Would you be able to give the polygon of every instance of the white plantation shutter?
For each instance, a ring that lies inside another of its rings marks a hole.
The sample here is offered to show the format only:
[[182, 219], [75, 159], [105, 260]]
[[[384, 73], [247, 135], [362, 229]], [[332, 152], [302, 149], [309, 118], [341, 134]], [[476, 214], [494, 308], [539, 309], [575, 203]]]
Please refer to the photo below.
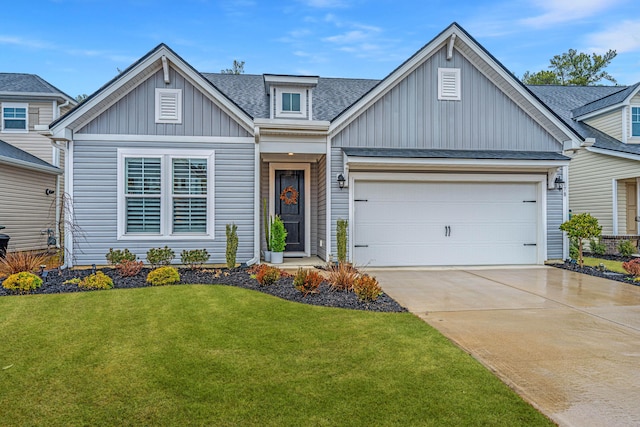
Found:
[[156, 123], [171, 123], [180, 124], [182, 121], [182, 91], [179, 89], [162, 89], [156, 88], [156, 112], [155, 119]]
[[438, 68], [438, 100], [461, 100], [460, 69], [456, 68]]
[[161, 158], [125, 158], [125, 200], [126, 232], [133, 233], [160, 233], [161, 194]]
[[207, 179], [207, 159], [198, 159], [172, 158], [173, 202], [173, 207], [172, 211], [173, 221], [173, 233], [187, 233], [191, 232], [202, 233], [207, 231], [207, 190], [208, 186]]

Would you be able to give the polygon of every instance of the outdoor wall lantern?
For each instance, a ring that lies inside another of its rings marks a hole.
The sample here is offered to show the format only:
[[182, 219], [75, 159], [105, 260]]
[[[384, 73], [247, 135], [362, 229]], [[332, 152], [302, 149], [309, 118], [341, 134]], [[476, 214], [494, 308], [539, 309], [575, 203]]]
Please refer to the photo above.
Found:
[[337, 181], [340, 189], [343, 189], [345, 185], [346, 180], [343, 174], [341, 173], [339, 173], [337, 177]]
[[555, 179], [554, 183], [557, 190], [562, 191], [564, 186], [565, 182], [560, 176], [557, 176]]
[[47, 188], [46, 190], [45, 188], [45, 195], [51, 195], [55, 193], [55, 191]]

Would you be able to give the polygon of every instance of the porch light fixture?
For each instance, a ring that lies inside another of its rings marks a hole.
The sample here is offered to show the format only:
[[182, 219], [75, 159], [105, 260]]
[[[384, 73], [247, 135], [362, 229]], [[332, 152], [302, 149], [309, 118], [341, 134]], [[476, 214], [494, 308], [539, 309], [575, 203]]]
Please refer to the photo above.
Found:
[[45, 195], [51, 195], [55, 193], [55, 191], [47, 188], [46, 190], [45, 188]]
[[555, 187], [557, 190], [562, 191], [564, 186], [565, 182], [560, 176], [557, 176], [554, 181]]
[[346, 180], [343, 174], [341, 172], [337, 177], [337, 181], [340, 189], [343, 189], [345, 185]]

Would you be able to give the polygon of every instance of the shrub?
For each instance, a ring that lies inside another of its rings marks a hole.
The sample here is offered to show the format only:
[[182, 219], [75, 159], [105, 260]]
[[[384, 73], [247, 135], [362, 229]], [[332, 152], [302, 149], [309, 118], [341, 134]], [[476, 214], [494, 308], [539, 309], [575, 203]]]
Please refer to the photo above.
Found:
[[113, 283], [112, 279], [101, 271], [97, 271], [96, 273], [91, 274], [83, 279], [78, 283], [78, 287], [86, 289], [100, 290], [101, 289], [109, 289], [113, 288]]
[[279, 280], [281, 276], [281, 271], [276, 267], [269, 266], [265, 264], [260, 264], [255, 273], [255, 278], [260, 285], [267, 286], [275, 284]]
[[113, 248], [109, 248], [109, 253], [105, 256], [109, 264], [113, 265], [117, 265], [123, 262], [128, 261], [135, 261], [138, 257], [127, 249], [121, 250], [114, 250]]
[[226, 261], [228, 269], [232, 269], [235, 268], [237, 251], [238, 247], [238, 243], [237, 226], [234, 224], [226, 224], [226, 236], [227, 240], [226, 247]]
[[355, 280], [358, 276], [357, 269], [351, 265], [346, 263], [341, 263], [330, 268], [327, 281], [329, 282], [330, 286], [333, 290], [348, 291], [352, 289]]
[[623, 269], [629, 274], [637, 277], [640, 276], [640, 258], [636, 258], [622, 264]]
[[181, 263], [187, 266], [192, 269], [202, 268], [203, 264], [209, 260], [210, 256], [206, 249], [197, 249], [195, 250], [183, 250], [181, 254]]
[[0, 277], [7, 276], [22, 272], [37, 272], [41, 265], [44, 265], [48, 257], [46, 254], [42, 254], [24, 251], [22, 252], [12, 252], [6, 254], [5, 258], [0, 258]]
[[136, 276], [140, 272], [144, 265], [142, 261], [125, 260], [120, 263], [116, 264], [115, 269], [117, 270], [121, 277], [131, 277]]
[[606, 252], [606, 244], [602, 243], [600, 239], [590, 239], [589, 244], [591, 253], [597, 255], [604, 255]]
[[160, 267], [153, 270], [147, 275], [146, 282], [154, 286], [172, 285], [177, 284], [180, 280], [180, 276], [177, 269], [175, 267], [166, 266]]
[[20, 293], [27, 293], [40, 287], [43, 283], [41, 278], [31, 272], [23, 271], [24, 272], [15, 273], [10, 275], [3, 281], [2, 286], [6, 289], [12, 291], [16, 291]]
[[377, 280], [373, 277], [365, 274], [359, 277], [354, 281], [353, 288], [354, 293], [356, 294], [361, 301], [375, 301], [383, 293], [381, 288]]
[[337, 258], [339, 263], [343, 263], [346, 262], [347, 256], [347, 241], [348, 221], [343, 219], [338, 219], [337, 222], [336, 238], [337, 242]]
[[147, 257], [147, 262], [154, 268], [161, 266], [165, 266], [170, 264], [173, 259], [174, 259], [175, 255], [174, 251], [167, 246], [163, 248], [153, 248], [148, 250], [146, 255]]
[[628, 256], [626, 257], [633, 255], [637, 250], [637, 248], [628, 240], [624, 240], [619, 243], [617, 248], [619, 252], [622, 256]]
[[271, 228], [271, 233], [270, 237], [271, 241], [270, 247], [272, 252], [284, 252], [286, 243], [287, 232], [282, 221], [279, 216], [275, 216], [272, 223]]
[[577, 239], [570, 239], [569, 254], [569, 255], [571, 259], [576, 260], [579, 258], [579, 249]]
[[602, 227], [598, 225], [598, 219], [587, 213], [580, 213], [572, 216], [571, 219], [561, 224], [559, 228], [563, 231], [565, 231], [570, 239], [577, 239], [578, 247], [578, 258], [580, 267], [584, 267], [583, 258], [583, 240], [600, 236], [601, 234]]
[[318, 272], [306, 270], [300, 267], [294, 277], [293, 283], [295, 288], [299, 291], [305, 296], [312, 293], [317, 293], [319, 287], [323, 280], [323, 278]]

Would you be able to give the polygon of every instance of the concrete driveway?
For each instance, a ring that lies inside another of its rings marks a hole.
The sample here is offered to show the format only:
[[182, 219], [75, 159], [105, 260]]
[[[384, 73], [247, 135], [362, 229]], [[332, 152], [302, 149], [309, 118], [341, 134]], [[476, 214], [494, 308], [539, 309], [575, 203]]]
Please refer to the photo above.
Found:
[[551, 267], [534, 267], [528, 268], [446, 269], [439, 270], [370, 269], [370, 273], [379, 280], [385, 292], [442, 333], [493, 371], [527, 400], [560, 425], [573, 426], [640, 426], [640, 287], [579, 274]]

